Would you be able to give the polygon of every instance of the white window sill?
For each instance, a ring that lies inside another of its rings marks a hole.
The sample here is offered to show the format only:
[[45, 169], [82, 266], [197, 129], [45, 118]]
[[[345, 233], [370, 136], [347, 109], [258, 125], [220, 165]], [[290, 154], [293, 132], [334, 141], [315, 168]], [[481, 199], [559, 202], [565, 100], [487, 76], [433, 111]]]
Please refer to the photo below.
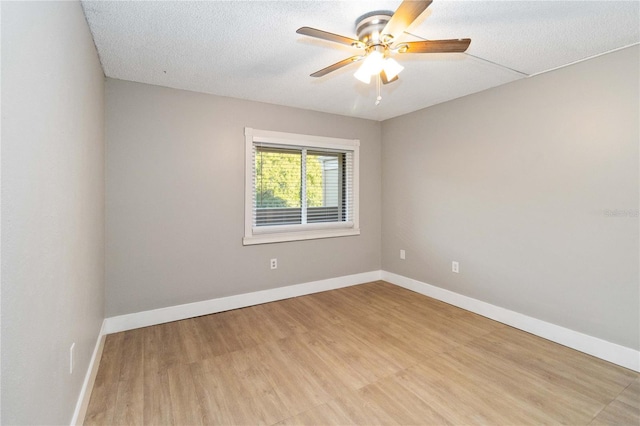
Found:
[[275, 243], [281, 242], [296, 241], [315, 239], [329, 238], [360, 235], [360, 229], [348, 228], [350, 229], [325, 229], [306, 231], [279, 233], [268, 233], [255, 235], [243, 238], [243, 245], [251, 245]]

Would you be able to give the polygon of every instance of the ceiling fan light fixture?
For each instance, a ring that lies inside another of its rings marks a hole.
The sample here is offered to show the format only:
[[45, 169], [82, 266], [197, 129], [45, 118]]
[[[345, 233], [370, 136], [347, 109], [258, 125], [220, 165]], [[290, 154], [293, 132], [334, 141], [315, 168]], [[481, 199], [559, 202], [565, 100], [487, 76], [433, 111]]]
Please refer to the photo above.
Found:
[[354, 77], [360, 81], [366, 84], [370, 84], [371, 78], [371, 74], [367, 73], [368, 72], [363, 72], [363, 68], [362, 66], [354, 73]]
[[357, 79], [365, 83], [365, 84], [369, 84], [372, 75], [376, 75], [380, 73], [385, 65], [385, 61], [383, 53], [373, 50], [367, 56], [358, 70], [354, 75]]
[[397, 75], [405, 68], [392, 58], [387, 58], [384, 62], [383, 69], [388, 79], [391, 80], [397, 76]]
[[371, 80], [371, 77], [379, 75], [383, 70], [388, 81], [393, 79], [405, 68], [392, 58], [385, 58], [383, 53], [376, 51], [372, 51], [365, 59], [363, 63], [354, 74], [354, 77], [366, 84], [370, 84]]

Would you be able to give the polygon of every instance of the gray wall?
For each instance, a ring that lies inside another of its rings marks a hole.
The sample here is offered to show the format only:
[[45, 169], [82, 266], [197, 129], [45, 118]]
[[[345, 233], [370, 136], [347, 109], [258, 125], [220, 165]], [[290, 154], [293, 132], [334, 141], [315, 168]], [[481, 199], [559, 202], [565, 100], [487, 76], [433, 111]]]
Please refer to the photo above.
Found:
[[[380, 123], [376, 122], [117, 80], [108, 79], [106, 86], [107, 195], [106, 200], [107, 235], [106, 254], [107, 316], [112, 316], [375, 270], [380, 269], [380, 200], [381, 194]], [[360, 187], [361, 236], [250, 246], [242, 246], [244, 227], [244, 126], [261, 129], [355, 139], [361, 139]], [[269, 258], [278, 258], [278, 270], [269, 270]]]
[[[639, 46], [635, 46], [552, 72], [503, 86], [383, 122], [383, 231], [382, 235], [383, 269], [415, 279], [635, 349], [639, 349], [639, 223], [637, 214], [639, 203]], [[632, 210], [632, 217], [607, 216], [607, 210]], [[460, 274], [451, 273], [451, 260], [460, 261]], [[407, 260], [399, 260], [399, 249], [407, 250]]]
[[[2, 410], [1, 424], [69, 424], [104, 316], [104, 76], [80, 4], [76, 2], [29, 3], [25, 2], [2, 2], [2, 240], [1, 364]], [[74, 373], [69, 375], [69, 347], [76, 342], [76, 361]]]

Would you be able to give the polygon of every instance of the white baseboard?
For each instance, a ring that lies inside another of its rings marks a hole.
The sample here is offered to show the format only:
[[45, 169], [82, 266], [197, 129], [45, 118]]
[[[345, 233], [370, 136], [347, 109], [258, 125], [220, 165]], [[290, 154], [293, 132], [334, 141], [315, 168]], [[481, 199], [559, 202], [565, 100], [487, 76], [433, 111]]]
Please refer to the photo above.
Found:
[[107, 334], [200, 316], [240, 308], [335, 289], [373, 281], [381, 280], [381, 270], [322, 280], [238, 295], [185, 304], [118, 316], [106, 318], [103, 332]]
[[95, 345], [80, 393], [71, 422], [72, 426], [83, 424], [87, 409], [90, 401], [91, 393], [93, 389], [104, 345], [105, 337], [104, 329], [105, 325], [105, 321], [103, 321], [102, 326]]
[[640, 371], [640, 351], [635, 350], [566, 328], [531, 317], [435, 286], [386, 271], [382, 271], [382, 279], [388, 282], [478, 314], [541, 337], [635, 371]]

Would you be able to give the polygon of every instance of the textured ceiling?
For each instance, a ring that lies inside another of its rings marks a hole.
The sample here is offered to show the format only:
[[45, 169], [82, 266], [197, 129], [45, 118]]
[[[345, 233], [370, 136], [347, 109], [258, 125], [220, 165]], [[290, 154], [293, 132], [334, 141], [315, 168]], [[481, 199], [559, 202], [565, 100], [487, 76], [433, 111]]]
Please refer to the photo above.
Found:
[[640, 42], [640, 1], [434, 1], [409, 29], [404, 41], [427, 39], [471, 38], [472, 42], [466, 53], [397, 55], [396, 59], [405, 67], [399, 80], [382, 88], [382, 104], [375, 106], [375, 84], [365, 85], [352, 76], [359, 65], [351, 65], [320, 78], [311, 78], [309, 74], [359, 52], [355, 48], [299, 35], [294, 31], [301, 26], [308, 26], [355, 38], [354, 24], [357, 17], [372, 10], [395, 10], [401, 1], [211, 1], [205, 2], [83, 1], [83, 7], [107, 77], [377, 120], [383, 120], [549, 70]]

